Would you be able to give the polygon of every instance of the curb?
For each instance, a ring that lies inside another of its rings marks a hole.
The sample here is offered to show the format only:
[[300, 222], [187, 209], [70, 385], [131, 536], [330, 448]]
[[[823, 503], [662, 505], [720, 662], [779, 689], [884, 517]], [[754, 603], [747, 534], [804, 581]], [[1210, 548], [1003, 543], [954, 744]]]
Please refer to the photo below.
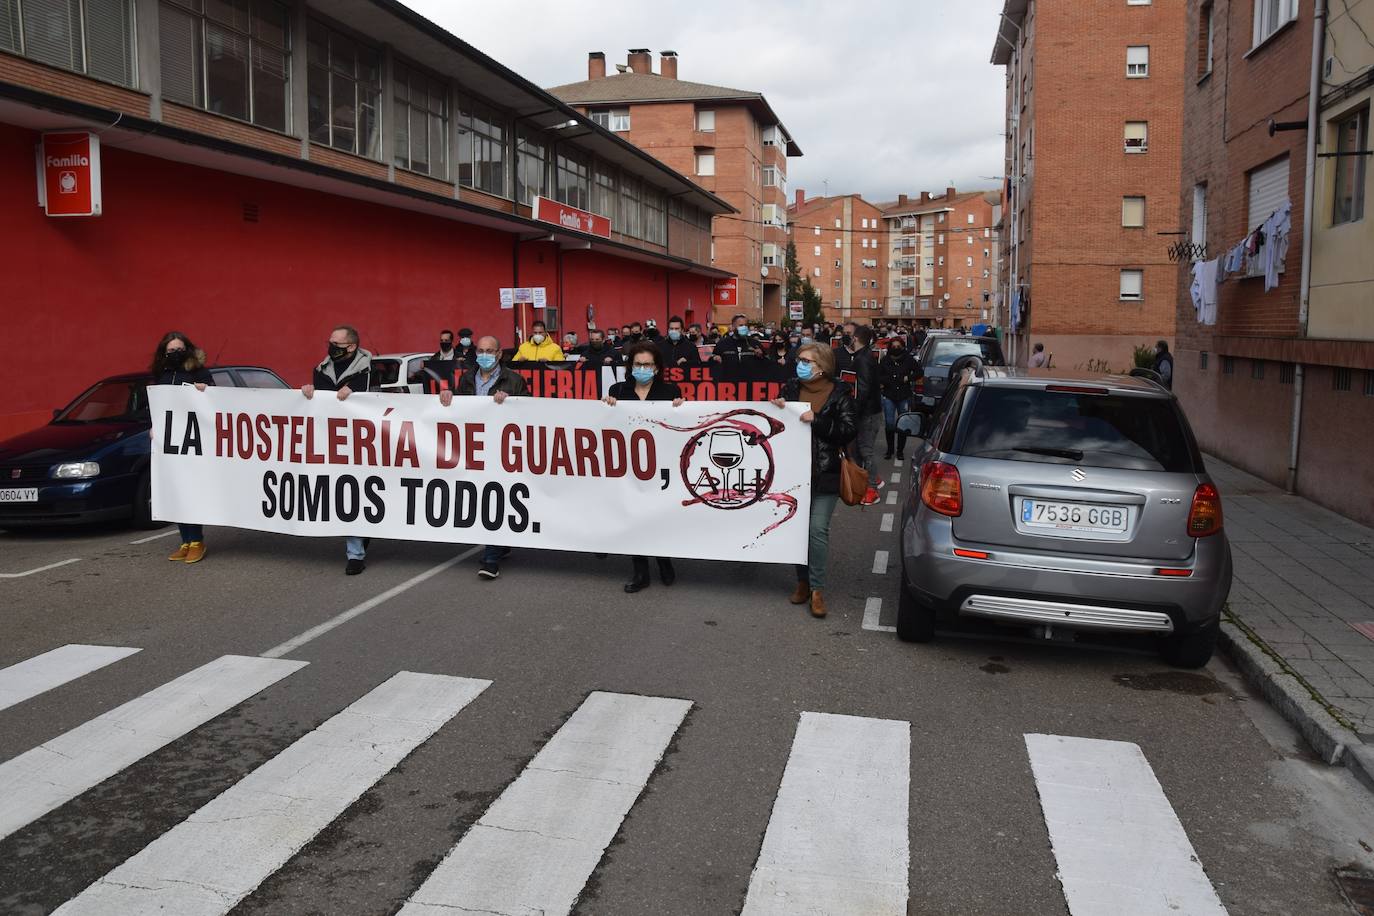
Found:
[[1219, 645], [1245, 677], [1278, 712], [1298, 730], [1325, 763], [1346, 765], [1370, 788], [1374, 791], [1374, 749], [1362, 744], [1356, 736], [1313, 699], [1307, 687], [1270, 655], [1266, 648], [1256, 644], [1246, 630], [1229, 619], [1223, 618], [1220, 632]]

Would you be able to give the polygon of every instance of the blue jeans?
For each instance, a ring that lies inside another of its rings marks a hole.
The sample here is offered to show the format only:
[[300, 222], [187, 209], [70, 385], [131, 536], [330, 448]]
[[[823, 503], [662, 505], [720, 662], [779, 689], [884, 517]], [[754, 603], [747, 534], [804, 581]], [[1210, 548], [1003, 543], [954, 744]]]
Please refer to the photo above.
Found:
[[346, 537], [346, 555], [348, 560], [361, 560], [365, 558], [366, 551], [362, 537]]
[[883, 396], [882, 403], [886, 432], [891, 433], [895, 431], [896, 421], [901, 414], [909, 411], [911, 402], [907, 399], [895, 400]]
[[808, 582], [813, 590], [824, 589], [826, 585], [826, 575], [828, 559], [828, 539], [831, 520], [839, 499], [839, 494], [818, 493], [813, 490], [811, 500], [808, 545], [808, 565], [796, 565], [798, 580]]
[[488, 545], [484, 548], [481, 564], [494, 566], [499, 565], [500, 561], [510, 554], [512, 548]]
[[202, 525], [190, 523], [178, 523], [178, 527], [182, 544], [194, 542], [203, 542], [204, 538]]

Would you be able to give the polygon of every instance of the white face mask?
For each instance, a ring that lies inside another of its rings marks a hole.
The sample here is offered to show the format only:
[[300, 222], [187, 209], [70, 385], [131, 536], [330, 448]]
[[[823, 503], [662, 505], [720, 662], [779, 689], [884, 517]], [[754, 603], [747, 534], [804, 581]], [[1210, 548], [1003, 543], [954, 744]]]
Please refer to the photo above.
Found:
[[533, 334], [531, 339], [536, 345], [541, 344], [545, 339], [545, 335], [538, 333]]

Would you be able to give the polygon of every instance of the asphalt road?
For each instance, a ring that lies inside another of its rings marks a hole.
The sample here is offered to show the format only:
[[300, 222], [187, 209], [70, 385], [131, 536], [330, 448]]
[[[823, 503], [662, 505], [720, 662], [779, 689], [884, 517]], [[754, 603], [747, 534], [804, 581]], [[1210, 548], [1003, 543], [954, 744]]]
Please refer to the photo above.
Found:
[[[895, 506], [840, 510], [832, 531], [830, 618], [816, 621], [787, 602], [793, 573], [784, 567], [680, 561], [678, 584], [626, 596], [627, 558], [517, 550], [494, 583], [479, 580], [475, 555], [413, 582], [470, 547], [374, 541], [365, 575], [345, 578], [342, 543], [211, 528], [208, 559], [193, 567], [164, 560], [176, 538], [118, 528], [60, 533], [0, 535], [0, 669], [70, 644], [123, 646], [142, 650], [0, 711], [0, 766], [224, 655], [260, 656], [360, 605], [361, 613], [276, 655], [308, 664], [132, 762], [0, 838], [0, 913], [46, 913], [77, 895], [399, 671], [489, 680], [491, 684], [399, 758], [257, 883], [233, 911], [247, 914], [396, 913], [507, 787], [510, 810], [525, 789], [533, 757], [552, 742], [596, 753], [572, 733], [595, 692], [687, 700], [691, 703], [647, 780], [590, 873], [574, 876], [579, 914], [729, 914], [742, 910], [761, 848], [780, 842], [784, 864], [846, 874], [877, 855], [864, 839], [882, 833], [877, 819], [799, 845], [783, 826], [794, 797], [779, 788], [789, 766], [803, 713], [817, 713], [909, 723], [909, 769], [874, 759], [837, 768], [833, 779], [874, 778], [898, 818], [905, 784], [907, 889], [909, 913], [1070, 913], [1059, 876], [1074, 835], [1054, 847], [1025, 736], [1039, 734], [1137, 744], [1213, 888], [1229, 913], [1349, 914], [1332, 877], [1334, 867], [1374, 867], [1374, 798], [1344, 771], [1315, 763], [1292, 732], [1218, 660], [1203, 672], [1171, 671], [1146, 648], [1049, 644], [988, 632], [944, 634], [932, 645], [912, 646], [862, 624], [871, 598], [880, 599], [879, 626], [891, 626], [898, 593], [895, 563], [876, 573], [875, 550], [896, 551], [896, 535], [879, 530]], [[521, 874], [550, 871], [509, 826], [493, 861]], [[1105, 888], [1125, 912], [1158, 889], [1124, 874]], [[191, 861], [199, 850], [180, 833], [164, 845]], [[0, 768], [0, 826], [15, 786]], [[578, 799], [554, 794], [544, 807], [576, 809]], [[383, 749], [388, 739], [371, 737], [364, 717], [363, 744]], [[640, 741], [643, 730], [629, 727], [615, 740]], [[554, 842], [532, 827], [526, 839]], [[72, 762], [56, 755], [53, 773]]]

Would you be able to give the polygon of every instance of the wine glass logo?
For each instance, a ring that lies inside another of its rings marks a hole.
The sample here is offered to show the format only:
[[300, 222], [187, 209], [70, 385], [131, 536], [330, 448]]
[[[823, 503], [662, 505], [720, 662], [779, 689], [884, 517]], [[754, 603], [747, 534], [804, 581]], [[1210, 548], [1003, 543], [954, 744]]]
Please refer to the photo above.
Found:
[[710, 432], [708, 456], [712, 464], [722, 471], [724, 477], [718, 491], [723, 495], [717, 501], [720, 506], [738, 506], [744, 503], [742, 496], [744, 485], [742, 470], [733, 487], [731, 471], [742, 463], [744, 455], [744, 439], [741, 431], [737, 429], [715, 429]]

